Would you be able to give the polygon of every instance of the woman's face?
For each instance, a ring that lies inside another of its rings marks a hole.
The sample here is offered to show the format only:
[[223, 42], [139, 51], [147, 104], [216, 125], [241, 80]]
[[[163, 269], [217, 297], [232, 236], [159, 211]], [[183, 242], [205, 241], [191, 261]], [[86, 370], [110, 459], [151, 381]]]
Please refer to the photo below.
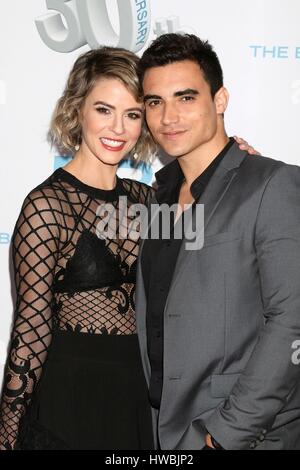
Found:
[[123, 84], [118, 79], [101, 78], [96, 84], [86, 98], [81, 113], [82, 139], [80, 150], [84, 155], [93, 155], [105, 164], [116, 165], [130, 152], [135, 145], [140, 135], [143, 119], [143, 103], [139, 103]]

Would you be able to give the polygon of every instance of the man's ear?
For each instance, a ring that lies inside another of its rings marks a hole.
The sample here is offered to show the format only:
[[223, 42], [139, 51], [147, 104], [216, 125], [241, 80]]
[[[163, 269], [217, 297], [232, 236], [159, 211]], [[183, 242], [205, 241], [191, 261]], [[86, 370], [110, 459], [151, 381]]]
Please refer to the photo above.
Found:
[[215, 105], [217, 114], [224, 114], [226, 110], [228, 104], [229, 98], [229, 94], [226, 88], [225, 87], [221, 87], [215, 95], [214, 100]]

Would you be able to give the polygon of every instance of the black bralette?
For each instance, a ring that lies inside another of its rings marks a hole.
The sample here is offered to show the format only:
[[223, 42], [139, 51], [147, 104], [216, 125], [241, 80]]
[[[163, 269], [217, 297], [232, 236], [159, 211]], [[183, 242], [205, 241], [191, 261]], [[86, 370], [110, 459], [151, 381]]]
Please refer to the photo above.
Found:
[[108, 286], [112, 286], [126, 282], [135, 282], [136, 270], [136, 261], [129, 267], [124, 261], [122, 262], [119, 255], [114, 255], [106, 245], [105, 240], [85, 229], [79, 237], [73, 257], [67, 261], [66, 268], [59, 271], [55, 277], [54, 292], [76, 292], [85, 291]]

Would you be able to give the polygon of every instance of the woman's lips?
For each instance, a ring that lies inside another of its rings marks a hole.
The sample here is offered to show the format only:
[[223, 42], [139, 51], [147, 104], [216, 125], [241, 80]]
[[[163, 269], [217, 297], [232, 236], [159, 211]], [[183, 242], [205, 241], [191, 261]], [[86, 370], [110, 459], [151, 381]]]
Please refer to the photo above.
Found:
[[105, 149], [116, 152], [121, 151], [124, 147], [126, 143], [127, 142], [123, 140], [104, 138], [100, 138], [101, 143]]

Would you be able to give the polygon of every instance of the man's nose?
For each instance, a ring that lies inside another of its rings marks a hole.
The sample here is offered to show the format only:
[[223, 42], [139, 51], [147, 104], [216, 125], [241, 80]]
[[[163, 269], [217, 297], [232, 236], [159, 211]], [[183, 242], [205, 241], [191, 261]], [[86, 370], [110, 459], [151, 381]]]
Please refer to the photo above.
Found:
[[165, 125], [169, 125], [177, 122], [179, 118], [177, 110], [175, 105], [171, 103], [165, 103], [162, 116], [162, 123]]

